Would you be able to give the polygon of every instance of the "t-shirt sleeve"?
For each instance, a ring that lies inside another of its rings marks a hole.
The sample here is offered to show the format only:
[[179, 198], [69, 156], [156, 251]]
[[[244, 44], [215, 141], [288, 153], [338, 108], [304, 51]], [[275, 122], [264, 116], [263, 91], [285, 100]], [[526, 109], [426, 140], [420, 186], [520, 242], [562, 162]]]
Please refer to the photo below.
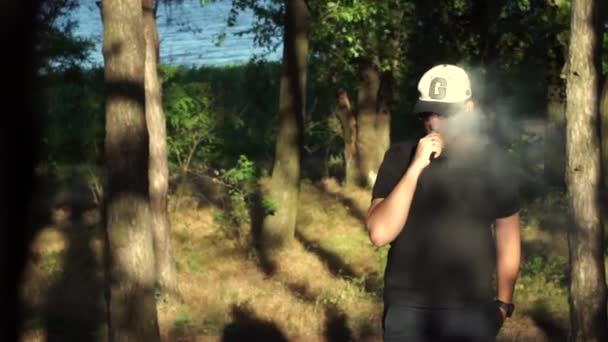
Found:
[[385, 198], [388, 196], [399, 181], [409, 164], [410, 152], [408, 146], [393, 146], [386, 151], [382, 162], [379, 168], [376, 180], [372, 190], [372, 200], [378, 198]]
[[495, 155], [491, 164], [490, 169], [492, 173], [492, 195], [494, 198], [493, 204], [494, 212], [493, 214], [494, 218], [502, 218], [510, 216], [514, 214], [520, 210], [520, 177], [518, 163], [504, 151], [498, 151]]

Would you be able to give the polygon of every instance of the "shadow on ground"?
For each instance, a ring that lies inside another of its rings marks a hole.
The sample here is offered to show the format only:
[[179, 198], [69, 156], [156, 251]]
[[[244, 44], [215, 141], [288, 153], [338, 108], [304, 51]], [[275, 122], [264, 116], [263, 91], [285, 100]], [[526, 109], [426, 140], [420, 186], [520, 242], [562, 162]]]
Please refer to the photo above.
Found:
[[352, 267], [345, 263], [339, 255], [330, 251], [324, 249], [314, 242], [309, 240], [300, 232], [296, 228], [295, 237], [305, 248], [316, 256], [327, 268], [334, 276], [341, 277], [356, 277], [358, 276]]
[[325, 321], [324, 335], [327, 341], [333, 341], [337, 342], [348, 341], [352, 341], [353, 339], [352, 333], [350, 329], [347, 324], [347, 316], [341, 309], [334, 305], [330, 305], [325, 308], [326, 322]]
[[[47, 287], [46, 296], [39, 307], [32, 307], [24, 318], [38, 321], [38, 328], [44, 329], [48, 341], [92, 341], [102, 339], [106, 325], [102, 267], [92, 248], [92, 241], [101, 234], [100, 214], [94, 204], [87, 186], [80, 184], [72, 184], [57, 191], [49, 191], [47, 195], [53, 193], [52, 198], [41, 199], [37, 204], [42, 205], [34, 209], [32, 214], [36, 218], [31, 221], [29, 229], [33, 232], [39, 232], [44, 228], [58, 230], [65, 240], [65, 250], [57, 253], [40, 253], [32, 251], [29, 257], [38, 265], [56, 274], [54, 282]], [[41, 288], [47, 284], [39, 284]]]
[[554, 317], [549, 310], [546, 304], [540, 302], [535, 305], [529, 313], [530, 316], [535, 323], [546, 335], [550, 341], [567, 341], [568, 335], [568, 331], [564, 328], [563, 323]]
[[359, 208], [353, 199], [350, 198], [341, 193], [329, 191], [326, 187], [318, 183], [313, 186], [323, 193], [328, 195], [338, 201], [347, 208], [349, 213], [356, 219], [362, 222], [366, 222], [366, 213]]
[[275, 341], [279, 342], [288, 340], [285, 334], [279, 329], [275, 323], [258, 318], [255, 314], [252, 309], [247, 306], [241, 306], [233, 305], [231, 308], [232, 322], [223, 328], [222, 341], [226, 342], [247, 341]]

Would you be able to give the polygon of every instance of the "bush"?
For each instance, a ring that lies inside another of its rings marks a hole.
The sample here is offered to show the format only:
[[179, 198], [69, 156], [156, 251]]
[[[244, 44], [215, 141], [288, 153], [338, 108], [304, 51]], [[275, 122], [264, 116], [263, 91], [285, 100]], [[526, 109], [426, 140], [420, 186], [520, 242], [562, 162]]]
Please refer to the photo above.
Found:
[[104, 152], [105, 117], [103, 91], [103, 74], [98, 70], [84, 71], [77, 69], [71, 69], [63, 73], [49, 75], [44, 82], [45, 111], [43, 119], [44, 127], [42, 140], [43, 148], [44, 162], [51, 165], [69, 163], [97, 163], [102, 159]]
[[240, 155], [237, 164], [233, 167], [229, 169], [223, 169], [219, 172], [221, 178], [228, 188], [229, 204], [224, 208], [224, 212], [216, 214], [216, 219], [225, 230], [236, 235], [239, 239], [246, 240], [250, 233], [243, 231], [249, 228], [249, 224], [251, 223], [250, 212], [257, 209], [257, 205], [256, 201], [260, 200], [259, 204], [264, 215], [272, 214], [276, 209], [276, 203], [267, 198], [258, 198], [258, 180], [262, 173], [255, 163], [249, 159], [244, 155]]
[[565, 284], [567, 278], [568, 266], [567, 261], [562, 258], [553, 258], [549, 259], [544, 256], [535, 256], [530, 259], [522, 262], [521, 268], [521, 275], [523, 280], [535, 277], [540, 277], [546, 281], [561, 285]]
[[210, 85], [204, 83], [194, 82], [184, 84], [176, 83], [170, 84], [165, 91], [163, 104], [167, 122], [167, 140], [170, 165], [172, 169], [178, 169], [185, 174], [195, 159], [207, 161], [215, 160], [220, 152], [221, 138], [217, 133], [218, 120], [212, 109], [212, 100], [209, 94]]

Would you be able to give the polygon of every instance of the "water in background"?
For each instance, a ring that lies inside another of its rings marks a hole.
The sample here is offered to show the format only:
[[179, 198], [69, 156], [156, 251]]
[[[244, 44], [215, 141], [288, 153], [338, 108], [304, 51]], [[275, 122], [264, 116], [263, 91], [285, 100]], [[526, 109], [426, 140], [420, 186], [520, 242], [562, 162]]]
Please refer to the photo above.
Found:
[[[231, 6], [231, 0], [225, 0], [209, 1], [202, 7], [200, 0], [185, 0], [180, 4], [169, 6], [162, 4], [158, 7], [157, 22], [160, 39], [160, 64], [193, 66], [239, 64], [246, 62], [255, 55], [260, 55], [266, 51], [261, 48], [255, 47], [252, 34], [238, 36], [233, 34], [249, 29], [256, 20], [251, 12], [243, 12], [238, 16], [236, 24], [232, 27], [227, 27], [227, 19]], [[92, 39], [96, 45], [90, 56], [91, 62], [83, 67], [98, 66], [103, 66], [102, 45], [103, 29], [100, 12], [95, 0], [80, 0], [81, 5], [75, 10], [69, 14], [69, 19], [77, 21], [78, 26], [74, 32], [76, 36]], [[277, 50], [266, 56], [267, 60], [278, 60], [283, 47], [279, 46]], [[222, 31], [226, 33], [221, 45], [217, 46], [218, 38]]]

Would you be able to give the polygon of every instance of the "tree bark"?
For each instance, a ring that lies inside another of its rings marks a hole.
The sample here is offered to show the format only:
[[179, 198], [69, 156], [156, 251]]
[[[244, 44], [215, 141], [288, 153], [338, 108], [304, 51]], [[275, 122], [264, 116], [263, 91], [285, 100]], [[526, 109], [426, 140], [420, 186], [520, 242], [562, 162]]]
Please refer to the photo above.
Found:
[[342, 134], [344, 142], [345, 176], [345, 186], [357, 186], [360, 182], [360, 175], [358, 167], [357, 140], [357, 122], [350, 103], [347, 92], [343, 89], [339, 89], [337, 92], [337, 105], [336, 114], [340, 121], [342, 129]]
[[286, 13], [284, 35], [283, 59], [280, 92], [279, 128], [277, 135], [275, 158], [270, 184], [269, 192], [270, 198], [278, 205], [275, 213], [264, 218], [261, 235], [262, 242], [267, 248], [279, 247], [285, 243], [292, 240], [294, 236], [299, 193], [300, 172], [304, 108], [306, 95], [305, 90], [309, 42], [308, 38], [309, 26], [309, 10], [305, 0], [286, 0]]
[[[601, 77], [603, 84], [600, 100], [600, 115], [601, 167], [602, 185], [601, 197], [602, 221], [604, 229], [604, 241], [608, 244], [608, 78], [605, 74]], [[600, 41], [599, 65], [601, 65], [602, 57], [605, 58], [608, 56], [608, 50], [604, 44], [602, 39], [606, 29], [604, 25], [608, 17], [608, 3], [600, 3], [600, 14], [597, 18], [596, 27]], [[602, 72], [602, 68], [598, 66], [600, 73]]]
[[104, 27], [103, 54], [105, 63], [106, 123], [105, 149], [108, 172], [108, 189], [104, 214], [106, 245], [106, 298], [108, 306], [109, 341], [160, 341], [154, 290], [155, 275], [153, 245], [151, 230], [148, 185], [148, 136], [145, 119], [145, 99], [144, 76], [145, 45], [143, 27], [142, 2], [137, 0], [104, 0], [102, 4]]
[[604, 239], [604, 244], [608, 243], [608, 167], [608, 77], [605, 77], [603, 88], [601, 93], [600, 106], [600, 123], [601, 127], [600, 130], [601, 138], [600, 136], [601, 146], [601, 164], [602, 186], [600, 194], [602, 208], [602, 219]]
[[149, 135], [149, 187], [150, 203], [155, 260], [155, 267], [158, 285], [164, 290], [173, 293], [177, 292], [176, 274], [171, 242], [171, 228], [167, 210], [169, 171], [168, 173], [166, 122], [162, 106], [162, 93], [157, 71], [159, 55], [159, 42], [155, 16], [155, 5], [152, 0], [143, 0], [144, 31], [146, 48], [145, 57], [146, 122]]
[[393, 99], [393, 85], [394, 81], [392, 71], [386, 71], [381, 75], [378, 93], [378, 98], [376, 114], [376, 134], [378, 138], [377, 149], [375, 156], [376, 158], [374, 165], [374, 170], [378, 170], [382, 162], [385, 153], [390, 146], [390, 133], [391, 128], [390, 121], [391, 108]]
[[379, 165], [377, 165], [378, 142], [377, 123], [377, 105], [380, 82], [380, 76], [378, 70], [371, 64], [367, 64], [362, 67], [360, 73], [358, 95], [358, 104], [357, 131], [358, 137], [357, 142], [357, 146], [359, 158], [359, 168], [362, 176], [363, 186], [371, 188], [375, 182]]
[[595, 0], [573, 0], [572, 7], [569, 55], [568, 60], [566, 122], [566, 178], [573, 221], [573, 226], [569, 233], [570, 278], [569, 295], [571, 328], [570, 341], [604, 341], [608, 340], [606, 305], [606, 285], [603, 252], [603, 231], [601, 223], [599, 195], [601, 177], [600, 172], [600, 144], [598, 132], [599, 122], [598, 104], [599, 46], [600, 42], [595, 23], [599, 2]]
[[564, 64], [564, 48], [558, 41], [554, 34], [550, 41], [547, 58], [547, 72], [548, 76], [547, 85], [547, 122], [546, 129], [544, 171], [546, 180], [552, 185], [561, 186], [565, 184], [565, 133], [566, 87], [564, 79], [561, 76], [561, 71]]

